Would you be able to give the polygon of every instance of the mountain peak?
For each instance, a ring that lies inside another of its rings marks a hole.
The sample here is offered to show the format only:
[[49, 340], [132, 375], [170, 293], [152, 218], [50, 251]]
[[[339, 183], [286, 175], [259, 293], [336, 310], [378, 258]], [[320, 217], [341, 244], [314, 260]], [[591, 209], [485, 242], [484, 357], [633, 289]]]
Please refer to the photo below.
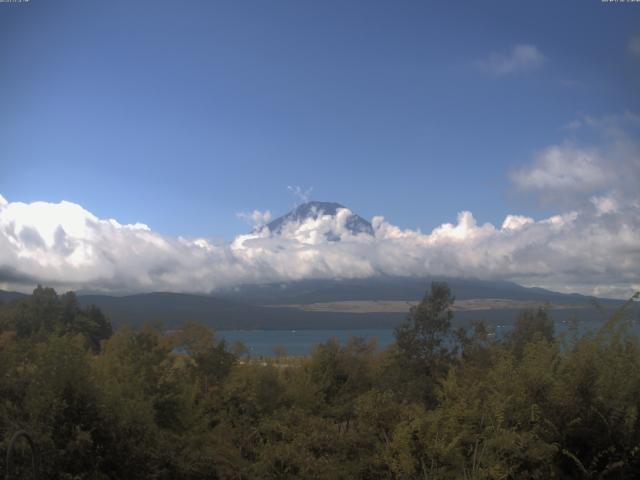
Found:
[[[289, 223], [300, 223], [309, 219], [316, 219], [320, 216], [325, 215], [336, 216], [339, 209], [347, 208], [341, 204], [334, 202], [310, 201], [299, 205], [292, 211], [266, 224], [270, 231], [277, 234], [281, 233], [284, 226]], [[346, 226], [352, 234], [374, 234], [372, 226], [368, 221], [356, 214], [352, 213], [347, 219]], [[328, 240], [339, 240], [338, 236], [334, 234], [327, 234]]]

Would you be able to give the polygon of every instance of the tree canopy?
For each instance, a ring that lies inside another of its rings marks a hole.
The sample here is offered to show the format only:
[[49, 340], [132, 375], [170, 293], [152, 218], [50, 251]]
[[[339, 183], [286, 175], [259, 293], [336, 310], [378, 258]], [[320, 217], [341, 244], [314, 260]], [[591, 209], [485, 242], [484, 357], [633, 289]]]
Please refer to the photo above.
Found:
[[[396, 343], [383, 351], [373, 342], [355, 337], [344, 344], [330, 339], [304, 358], [290, 358], [283, 352], [269, 359], [251, 359], [242, 345], [229, 346], [207, 327], [187, 322], [180, 331], [164, 332], [156, 326], [112, 330], [107, 318], [95, 307], [80, 308], [73, 292], [60, 295], [50, 288], [38, 287], [29, 298], [0, 305], [0, 473], [5, 474], [4, 458], [11, 434], [22, 429], [31, 435], [39, 453], [42, 479], [452, 479], [494, 479], [636, 478], [640, 477], [640, 342], [623, 310], [590, 335], [556, 337], [548, 311], [524, 311], [509, 334], [500, 340], [482, 323], [461, 331], [451, 331], [453, 296], [445, 284], [434, 284], [396, 332]], [[30, 466], [19, 450], [16, 465], [25, 479]]]

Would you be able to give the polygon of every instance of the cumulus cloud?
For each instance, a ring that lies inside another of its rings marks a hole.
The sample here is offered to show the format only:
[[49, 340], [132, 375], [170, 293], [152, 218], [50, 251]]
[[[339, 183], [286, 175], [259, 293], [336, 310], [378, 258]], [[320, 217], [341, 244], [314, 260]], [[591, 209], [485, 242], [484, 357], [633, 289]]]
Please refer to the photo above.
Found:
[[534, 219], [526, 216], [516, 215], [508, 215], [503, 222], [502, 227], [503, 230], [518, 230], [524, 227], [529, 224], [535, 223]]
[[[162, 236], [143, 224], [124, 225], [112, 219], [101, 219], [75, 203], [7, 202], [0, 206], [0, 287], [30, 289], [35, 281], [63, 288], [85, 289], [114, 292], [131, 292], [161, 290], [207, 292], [219, 287], [245, 283], [283, 282], [311, 278], [354, 278], [378, 275], [444, 275], [513, 280], [524, 284], [603, 295], [628, 295], [640, 282], [640, 205], [612, 203], [600, 198], [593, 201], [598, 207], [537, 220], [519, 215], [508, 215], [500, 227], [487, 223], [479, 224], [470, 211], [461, 212], [455, 222], [442, 224], [426, 234], [416, 230], [404, 230], [379, 217], [373, 218], [374, 235], [354, 234], [345, 225], [351, 211], [343, 209], [335, 216], [326, 215], [287, 225], [278, 236], [263, 228], [237, 237], [231, 243], [217, 244], [205, 238], [188, 239]], [[341, 237], [339, 242], [327, 241], [326, 231]]]
[[590, 204], [597, 209], [612, 208], [614, 204], [632, 203], [637, 201], [640, 188], [640, 145], [637, 139], [640, 132], [640, 117], [630, 113], [619, 115], [613, 115], [597, 118], [586, 116], [571, 122], [569, 132], [571, 137], [557, 145], [552, 145], [544, 149], [535, 156], [530, 164], [522, 166], [511, 171], [509, 176], [514, 186], [518, 191], [536, 196], [543, 203], [558, 205], [574, 208]]
[[532, 165], [516, 170], [511, 175], [511, 179], [518, 188], [527, 191], [541, 191], [557, 193], [564, 192], [590, 192], [609, 184], [613, 179], [613, 173], [608, 169], [605, 161], [597, 151], [579, 148], [569, 144], [549, 147], [539, 154]]
[[541, 67], [546, 61], [545, 57], [536, 46], [527, 44], [518, 44], [513, 46], [509, 52], [505, 53], [494, 52], [487, 57], [478, 61], [477, 66], [487, 73], [500, 76], [514, 74], [534, 70]]

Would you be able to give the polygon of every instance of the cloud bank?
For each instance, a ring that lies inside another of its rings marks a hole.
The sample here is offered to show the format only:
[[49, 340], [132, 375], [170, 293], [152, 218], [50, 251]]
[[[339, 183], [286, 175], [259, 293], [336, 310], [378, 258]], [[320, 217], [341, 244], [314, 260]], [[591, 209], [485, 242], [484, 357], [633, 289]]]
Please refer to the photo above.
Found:
[[[456, 222], [444, 224], [427, 233], [414, 230], [403, 230], [379, 217], [373, 218], [374, 236], [351, 234], [346, 225], [349, 210], [341, 210], [336, 217], [327, 216], [288, 225], [280, 235], [273, 235], [266, 227], [254, 233], [238, 236], [230, 244], [215, 244], [206, 239], [169, 238], [153, 232], [144, 224], [123, 225], [112, 219], [101, 219], [74, 203], [4, 202], [0, 208], [0, 274], [3, 288], [31, 287], [36, 282], [68, 288], [116, 292], [135, 292], [159, 290], [209, 292], [217, 287], [246, 283], [282, 282], [311, 278], [356, 278], [382, 274], [418, 276], [428, 274], [515, 280], [526, 285], [539, 285], [563, 291], [577, 291], [590, 294], [623, 296], [640, 287], [640, 218], [638, 206], [621, 205], [606, 197], [596, 199], [582, 212], [575, 211], [539, 220], [510, 214], [499, 227], [486, 223], [480, 225], [469, 211], [461, 212]], [[341, 242], [328, 242], [324, 234], [329, 231], [339, 234]]]
[[[378, 216], [371, 219], [375, 235], [353, 234], [347, 226], [350, 210], [340, 209], [335, 217], [326, 215], [284, 225], [279, 235], [262, 226], [227, 243], [217, 243], [205, 238], [165, 237], [141, 223], [124, 225], [115, 220], [99, 218], [79, 205], [67, 201], [22, 203], [0, 197], [0, 288], [28, 290], [38, 282], [56, 287], [117, 293], [157, 291], [210, 292], [218, 287], [252, 283], [284, 282], [313, 278], [362, 278], [377, 275], [419, 276], [440, 275], [510, 280], [529, 286], [541, 286], [560, 291], [625, 298], [640, 288], [640, 149], [633, 133], [640, 125], [638, 116], [627, 115], [600, 119], [582, 118], [575, 126], [570, 139], [542, 150], [531, 162], [510, 174], [515, 188], [531, 196], [565, 199], [561, 213], [540, 219], [514, 214], [507, 215], [500, 226], [479, 223], [470, 211], [460, 212], [454, 222], [442, 224], [429, 232], [400, 228]], [[585, 129], [589, 138], [599, 137], [598, 146], [583, 145], [578, 134]], [[271, 216], [257, 210], [246, 217], [261, 224]], [[337, 235], [341, 241], [326, 240]]]

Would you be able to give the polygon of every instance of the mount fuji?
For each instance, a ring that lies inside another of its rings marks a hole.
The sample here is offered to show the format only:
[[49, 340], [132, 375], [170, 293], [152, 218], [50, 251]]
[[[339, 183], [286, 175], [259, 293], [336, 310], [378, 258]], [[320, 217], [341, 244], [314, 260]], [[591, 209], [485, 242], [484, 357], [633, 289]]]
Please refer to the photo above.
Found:
[[[332, 202], [328, 202], [310, 201], [297, 206], [294, 210], [282, 216], [277, 218], [266, 225], [273, 234], [280, 234], [288, 224], [298, 224], [310, 219], [315, 220], [322, 216], [326, 215], [335, 217], [340, 209], [346, 209], [346, 207], [338, 203]], [[351, 213], [347, 218], [346, 223], [346, 227], [352, 234], [357, 235], [361, 234], [374, 235], [372, 224], [357, 214]], [[339, 236], [333, 232], [327, 234], [327, 239], [333, 241], [340, 241]]]

